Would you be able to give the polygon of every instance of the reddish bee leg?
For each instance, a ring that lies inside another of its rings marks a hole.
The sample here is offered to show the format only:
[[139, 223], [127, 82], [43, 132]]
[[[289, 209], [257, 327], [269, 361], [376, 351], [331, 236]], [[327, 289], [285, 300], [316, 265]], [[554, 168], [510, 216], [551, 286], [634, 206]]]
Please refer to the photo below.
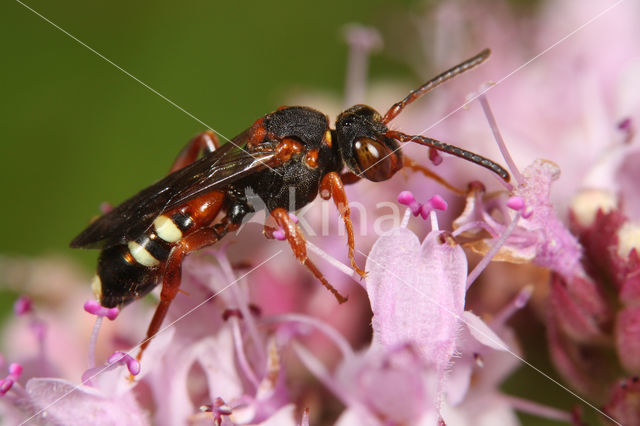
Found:
[[344, 172], [339, 175], [343, 185], [350, 185], [360, 181], [362, 177], [350, 171], [346, 172]]
[[208, 130], [197, 135], [187, 143], [187, 144], [181, 151], [176, 158], [171, 168], [169, 173], [176, 171], [195, 161], [201, 153], [208, 153], [212, 152], [220, 146], [220, 144], [217, 136], [212, 130]]
[[348, 247], [348, 254], [352, 268], [363, 278], [367, 277], [365, 271], [358, 267], [355, 260], [355, 246], [353, 227], [350, 215], [350, 209], [342, 181], [337, 172], [330, 172], [323, 177], [320, 186], [319, 192], [321, 197], [325, 200], [332, 198], [344, 222], [347, 233]]
[[405, 154], [403, 159], [404, 167], [408, 168], [415, 172], [419, 172], [443, 186], [459, 195], [465, 195], [466, 192], [454, 186], [448, 182], [442, 177], [433, 171], [426, 167], [409, 158]]
[[[314, 275], [335, 297], [339, 303], [343, 303], [347, 301], [347, 297], [342, 295], [328, 282], [317, 268], [308, 257], [306, 249], [306, 242], [302, 231], [290, 217], [288, 211], [282, 208], [277, 208], [271, 211], [271, 217], [275, 220], [276, 224], [284, 230], [285, 237], [289, 243], [296, 258], [311, 271]], [[275, 230], [272, 226], [265, 225], [265, 235], [269, 238], [273, 238], [273, 233]]]
[[144, 351], [147, 347], [160, 328], [171, 303], [179, 291], [181, 276], [182, 263], [185, 256], [191, 252], [195, 251], [218, 242], [226, 233], [238, 227], [224, 221], [212, 227], [203, 228], [184, 238], [173, 248], [163, 268], [161, 298], [153, 317], [149, 325], [146, 338], [141, 344], [136, 359], [140, 360]]

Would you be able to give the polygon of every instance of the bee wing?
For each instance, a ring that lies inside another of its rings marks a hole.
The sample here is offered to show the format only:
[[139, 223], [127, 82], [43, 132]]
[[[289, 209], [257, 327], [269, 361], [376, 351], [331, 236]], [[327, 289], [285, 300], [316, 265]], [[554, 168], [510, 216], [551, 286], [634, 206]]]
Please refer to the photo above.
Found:
[[164, 212], [181, 205], [207, 192], [225, 187], [253, 173], [266, 169], [275, 155], [275, 144], [262, 143], [258, 152], [248, 152], [246, 145], [240, 146], [228, 143], [213, 152], [174, 172], [125, 201], [93, 222], [70, 243], [71, 248], [105, 248], [124, 243], [136, 238], [146, 231], [157, 217]]

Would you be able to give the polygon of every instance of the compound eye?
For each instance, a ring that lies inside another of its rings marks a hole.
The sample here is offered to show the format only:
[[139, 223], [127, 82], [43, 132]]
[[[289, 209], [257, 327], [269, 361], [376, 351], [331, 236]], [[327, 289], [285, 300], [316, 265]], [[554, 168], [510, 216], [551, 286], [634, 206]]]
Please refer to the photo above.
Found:
[[354, 154], [357, 164], [359, 168], [358, 173], [362, 175], [369, 180], [377, 182], [386, 180], [390, 178], [402, 167], [402, 163], [398, 154], [384, 144], [371, 138], [363, 137], [356, 140], [353, 146]]

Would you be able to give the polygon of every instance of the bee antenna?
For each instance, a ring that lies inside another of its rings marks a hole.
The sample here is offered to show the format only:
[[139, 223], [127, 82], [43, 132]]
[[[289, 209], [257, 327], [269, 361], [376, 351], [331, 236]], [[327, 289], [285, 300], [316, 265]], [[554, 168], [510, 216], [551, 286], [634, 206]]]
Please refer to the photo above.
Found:
[[416, 89], [411, 91], [405, 98], [392, 106], [385, 114], [382, 121], [385, 125], [401, 113], [404, 108], [411, 103], [436, 87], [456, 76], [477, 66], [485, 61], [490, 55], [490, 49], [484, 49], [481, 52], [435, 77]]
[[502, 178], [505, 182], [509, 182], [510, 176], [508, 172], [501, 166], [493, 161], [472, 152], [463, 149], [453, 145], [450, 145], [434, 139], [418, 135], [407, 135], [403, 133], [395, 131], [388, 131], [385, 135], [400, 142], [414, 142], [426, 146], [431, 147], [439, 151], [447, 153], [477, 164], [490, 170]]

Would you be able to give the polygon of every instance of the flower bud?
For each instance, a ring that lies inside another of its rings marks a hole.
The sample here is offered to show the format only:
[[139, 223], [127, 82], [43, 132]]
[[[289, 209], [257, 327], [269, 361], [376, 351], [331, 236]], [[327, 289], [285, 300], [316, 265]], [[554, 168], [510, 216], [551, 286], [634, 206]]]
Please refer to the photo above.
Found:
[[618, 354], [621, 364], [630, 372], [636, 374], [640, 373], [640, 307], [631, 307], [621, 310], [617, 315], [615, 329], [615, 340]]

